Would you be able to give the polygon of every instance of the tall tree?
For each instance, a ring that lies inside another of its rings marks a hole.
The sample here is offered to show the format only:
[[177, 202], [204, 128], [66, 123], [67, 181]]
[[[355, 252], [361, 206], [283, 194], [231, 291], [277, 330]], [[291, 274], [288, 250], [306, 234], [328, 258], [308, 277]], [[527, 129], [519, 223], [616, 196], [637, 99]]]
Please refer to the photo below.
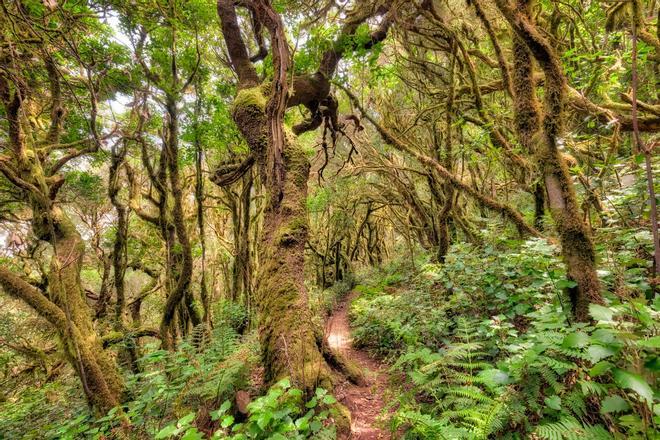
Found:
[[[566, 79], [557, 54], [549, 42], [537, 29], [528, 10], [529, 2], [522, 0], [515, 7], [507, 0], [496, 0], [497, 5], [515, 33], [514, 69], [520, 69], [514, 73], [514, 95], [518, 105], [518, 129], [522, 144], [537, 152], [550, 208], [560, 240], [569, 278], [577, 284], [569, 290], [574, 316], [579, 320], [589, 320], [589, 302], [602, 303], [602, 298], [596, 268], [596, 255], [589, 228], [581, 218], [579, 205], [571, 177], [559, 147], [559, 138], [562, 134], [563, 114], [566, 97]], [[544, 71], [545, 104], [539, 145], [530, 145], [541, 129], [538, 125], [539, 118], [536, 101], [530, 53]]]
[[[98, 120], [98, 95], [112, 93], [104, 73], [115, 66], [112, 52], [90, 53], [89, 48], [92, 41], [83, 41], [80, 36], [92, 31], [102, 33], [97, 21], [86, 18], [90, 11], [83, 7], [65, 7], [52, 10], [43, 5], [27, 8], [19, 1], [0, 8], [0, 21], [3, 31], [0, 35], [0, 100], [2, 104], [3, 122], [8, 138], [0, 146], [0, 172], [22, 194], [26, 209], [30, 209], [32, 232], [36, 238], [50, 244], [52, 252], [46, 290], [35, 287], [5, 267], [0, 268], [0, 284], [8, 294], [24, 300], [53, 326], [61, 338], [66, 356], [80, 378], [84, 392], [90, 404], [103, 412], [119, 404], [124, 386], [119, 371], [112, 358], [103, 348], [95, 329], [80, 278], [85, 249], [85, 244], [73, 221], [58, 200], [58, 193], [65, 181], [65, 167], [78, 158], [99, 150], [108, 134], [101, 135]], [[40, 108], [50, 109], [44, 125], [38, 122]], [[66, 119], [72, 114], [84, 122], [80, 127]], [[65, 63], [83, 71], [81, 76], [73, 75]]]
[[[259, 311], [259, 330], [267, 381], [271, 382], [283, 376], [291, 376], [295, 383], [308, 390], [319, 384], [332, 388], [328, 367], [322, 355], [320, 338], [314, 334], [304, 281], [304, 252], [308, 232], [306, 204], [309, 161], [295, 136], [318, 127], [324, 122], [336, 130], [336, 101], [330, 94], [330, 80], [345, 52], [355, 48], [350, 38], [365, 20], [374, 15], [382, 15], [380, 25], [363, 45], [367, 49], [385, 38], [393, 16], [393, 1], [380, 6], [368, 5], [355, 6], [337, 40], [321, 59], [318, 71], [312, 74], [292, 77], [292, 57], [282, 19], [268, 0], [240, 2], [253, 15], [256, 36], [264, 28], [269, 33], [273, 72], [271, 82], [261, 82], [252, 60], [260, 60], [264, 56], [250, 58], [238, 19], [235, 1], [218, 0], [217, 9], [231, 64], [238, 77], [238, 91], [233, 104], [233, 117], [252, 154], [245, 162], [256, 162], [267, 194], [260, 248], [260, 265], [257, 281], [256, 303]], [[288, 133], [283, 124], [285, 109], [303, 104], [311, 112], [310, 119], [293, 127], [293, 133]]]

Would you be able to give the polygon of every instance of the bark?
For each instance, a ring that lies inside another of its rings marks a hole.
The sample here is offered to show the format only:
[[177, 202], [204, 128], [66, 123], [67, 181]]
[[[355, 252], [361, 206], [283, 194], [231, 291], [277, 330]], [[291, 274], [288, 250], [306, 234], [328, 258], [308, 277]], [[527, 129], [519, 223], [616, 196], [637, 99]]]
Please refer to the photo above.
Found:
[[252, 172], [249, 172], [244, 175], [242, 180], [243, 184], [237, 202], [234, 200], [232, 213], [234, 236], [234, 261], [232, 267], [232, 298], [243, 303], [248, 309], [252, 299], [251, 283], [252, 285], [252, 258], [250, 250], [251, 239], [250, 238], [250, 226], [251, 194], [253, 186], [253, 179]]
[[49, 276], [49, 297], [4, 267], [0, 267], [0, 284], [7, 294], [24, 301], [56, 329], [63, 343], [66, 356], [79, 377], [87, 400], [102, 414], [120, 403], [124, 387], [122, 379], [115, 364], [103, 349], [101, 342], [94, 331], [91, 313], [80, 284], [80, 273], [84, 251], [84, 243], [73, 225], [62, 212], [56, 209], [51, 215], [53, 219], [53, 228], [56, 233], [56, 238]]
[[103, 266], [102, 273], [101, 285], [98, 298], [95, 309], [96, 319], [106, 317], [107, 312], [107, 308], [111, 298], [112, 293], [111, 288], [111, 281], [110, 276], [112, 265], [112, 260], [109, 256], [101, 255], [100, 258]]
[[[447, 100], [446, 104], [445, 127], [445, 146], [443, 154], [441, 156], [444, 166], [449, 173], [453, 173], [453, 138], [452, 123], [454, 115], [455, 85], [456, 52], [457, 48], [457, 44], [456, 40], [452, 40], [450, 68], [449, 69], [449, 83]], [[450, 181], [445, 181], [443, 187], [444, 191], [444, 205], [437, 218], [439, 243], [437, 251], [437, 258], [439, 262], [444, 263], [451, 244], [449, 232], [449, 224], [451, 220], [454, 197], [454, 188]]]
[[[559, 150], [557, 141], [562, 129], [562, 114], [567, 89], [566, 82], [558, 57], [548, 41], [539, 32], [529, 16], [527, 0], [519, 0], [517, 9], [513, 7], [508, 0], [496, 0], [497, 6], [510, 24], [520, 42], [516, 45], [514, 57], [518, 58], [514, 66], [521, 71], [513, 73], [517, 105], [518, 132], [522, 142], [537, 150], [547, 195], [547, 201], [559, 235], [568, 278], [576, 282], [577, 287], [569, 290], [573, 314], [577, 320], [584, 321], [589, 319], [589, 302], [603, 303], [596, 271], [596, 256], [589, 229], [580, 216], [579, 204], [567, 166]], [[535, 136], [538, 130], [536, 98], [533, 83], [528, 82], [531, 75], [531, 55], [537, 61], [543, 70], [545, 78], [545, 100], [541, 136]], [[538, 145], [530, 145], [538, 139]]]

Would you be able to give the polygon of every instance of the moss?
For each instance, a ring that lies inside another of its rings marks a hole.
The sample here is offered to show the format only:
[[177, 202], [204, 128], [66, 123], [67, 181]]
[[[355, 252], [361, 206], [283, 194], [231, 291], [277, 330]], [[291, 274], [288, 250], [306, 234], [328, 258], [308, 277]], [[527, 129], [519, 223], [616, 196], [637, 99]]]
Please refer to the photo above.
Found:
[[309, 171], [310, 167], [309, 160], [305, 151], [295, 139], [293, 142], [288, 142], [284, 152], [284, 156], [286, 163], [287, 173], [289, 173], [291, 177], [291, 183], [299, 188], [305, 187], [309, 176]]
[[344, 438], [349, 436], [351, 432], [351, 414], [349, 409], [345, 406], [339, 403], [337, 403], [332, 406], [333, 411], [333, 415], [338, 436], [338, 438]]
[[300, 242], [304, 238], [307, 233], [307, 222], [305, 218], [297, 217], [287, 224], [279, 228], [277, 232], [277, 236], [276, 240], [280, 245], [287, 246]]
[[264, 92], [264, 86], [258, 86], [256, 87], [240, 90], [235, 97], [233, 104], [234, 109], [240, 108], [255, 107], [261, 111], [265, 111], [268, 100]]
[[117, 331], [113, 331], [105, 335], [101, 338], [101, 342], [105, 345], [106, 344], [112, 343], [123, 340], [125, 335], [121, 332]]

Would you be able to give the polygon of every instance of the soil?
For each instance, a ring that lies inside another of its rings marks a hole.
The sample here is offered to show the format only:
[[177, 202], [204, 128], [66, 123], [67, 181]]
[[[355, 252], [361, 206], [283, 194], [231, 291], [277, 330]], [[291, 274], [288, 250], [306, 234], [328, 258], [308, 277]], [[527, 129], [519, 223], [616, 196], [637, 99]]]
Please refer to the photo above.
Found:
[[367, 383], [364, 387], [353, 384], [346, 380], [341, 381], [335, 388], [335, 397], [351, 411], [351, 432], [345, 440], [387, 440], [392, 438], [387, 431], [379, 427], [379, 417], [382, 416], [385, 405], [385, 398], [384, 394], [387, 388], [388, 376], [384, 365], [365, 352], [354, 348], [351, 341], [348, 313], [350, 303], [357, 296], [355, 291], [342, 301], [328, 320], [326, 326], [327, 342], [332, 349], [341, 353], [348, 359], [352, 360], [364, 371]]

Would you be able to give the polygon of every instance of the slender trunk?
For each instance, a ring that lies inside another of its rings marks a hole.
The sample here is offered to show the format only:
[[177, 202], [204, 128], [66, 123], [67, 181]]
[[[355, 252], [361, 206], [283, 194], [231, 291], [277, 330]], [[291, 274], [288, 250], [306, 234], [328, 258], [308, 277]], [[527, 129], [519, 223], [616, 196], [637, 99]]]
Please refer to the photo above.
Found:
[[[178, 138], [179, 134], [178, 125], [178, 111], [176, 107], [176, 102], [172, 96], [167, 97], [167, 134], [163, 147], [165, 151], [165, 164], [160, 165], [166, 167], [172, 198], [172, 222], [177, 241], [180, 246], [181, 262], [177, 267], [176, 282], [166, 301], [160, 328], [164, 347], [173, 348], [175, 336], [172, 331], [172, 321], [176, 310], [185, 300], [185, 306], [194, 325], [198, 324], [202, 321], [194, 305], [194, 299], [190, 290], [193, 266], [192, 251], [184, 218], [183, 207], [183, 198], [179, 175]], [[186, 327], [181, 327], [184, 335]]]
[[[539, 162], [547, 194], [547, 200], [560, 240], [568, 278], [576, 283], [576, 287], [569, 290], [573, 314], [578, 321], [589, 320], [589, 302], [603, 303], [596, 271], [596, 255], [588, 226], [581, 219], [578, 201], [567, 166], [559, 150], [557, 140], [560, 135], [562, 126], [562, 114], [566, 89], [566, 82], [560, 63], [553, 49], [548, 42], [537, 30], [529, 15], [529, 0], [518, 0], [518, 9], [513, 9], [507, 0], [496, 0], [497, 5], [515, 32], [514, 58], [515, 62], [514, 83], [518, 131], [522, 143], [531, 151], [538, 150]], [[542, 124], [543, 135], [538, 147], [534, 142], [534, 136], [539, 129], [538, 120], [538, 109], [532, 76], [532, 55], [539, 63], [545, 73], [545, 110]]]
[[210, 329], [211, 323], [211, 296], [208, 291], [206, 276], [206, 241], [204, 211], [204, 189], [203, 164], [203, 151], [200, 138], [201, 136], [199, 122], [202, 110], [202, 89], [196, 81], [195, 86], [196, 100], [194, 114], [194, 121], [193, 125], [194, 129], [195, 163], [195, 190], [196, 214], [197, 225], [202, 254], [201, 259], [200, 296], [203, 308], [203, 315], [202, 320]]
[[[442, 156], [443, 163], [448, 172], [453, 173], [453, 136], [452, 125], [454, 108], [455, 88], [454, 80], [456, 60], [456, 54], [457, 44], [455, 39], [452, 39], [452, 45], [450, 54], [451, 58], [449, 73], [449, 84], [447, 102], [445, 136], [445, 147]], [[454, 197], [454, 188], [450, 183], [445, 181], [443, 186], [444, 188], [444, 205], [438, 216], [439, 244], [437, 254], [437, 258], [439, 262], [444, 263], [451, 244], [449, 232], [449, 223], [451, 219]]]
[[102, 259], [103, 269], [98, 301], [95, 308], [96, 318], [102, 318], [106, 316], [107, 312], [107, 308], [111, 298], [111, 283], [110, 276], [112, 265], [112, 259], [106, 255], [102, 255]]
[[545, 214], [545, 190], [543, 184], [537, 182], [534, 186], [534, 200], [535, 206], [534, 221], [534, 225], [537, 230], [542, 231], [543, 229], [543, 222]]
[[[232, 267], [232, 298], [236, 301], [240, 301], [248, 308], [251, 296], [251, 269], [252, 265], [250, 249], [251, 240], [250, 237], [250, 224], [251, 194], [253, 183], [252, 171], [248, 171], [242, 178], [242, 188], [238, 200], [233, 200], [231, 204], [232, 208], [232, 219], [234, 234], [234, 261]], [[228, 196], [233, 197], [233, 193], [227, 190]]]
[[633, 135], [635, 143], [639, 151], [643, 152], [645, 159], [645, 170], [650, 202], [650, 214], [651, 228], [654, 245], [654, 263], [651, 277], [653, 280], [652, 285], [654, 291], [656, 286], [655, 278], [658, 270], [660, 270], [660, 237], [658, 229], [658, 223], [657, 206], [651, 157], [653, 145], [645, 145], [643, 141], [639, 130], [637, 98], [638, 81], [637, 62], [637, 42], [638, 38], [637, 33], [640, 19], [639, 6], [637, 0], [633, 0], [632, 53], [632, 113]]

